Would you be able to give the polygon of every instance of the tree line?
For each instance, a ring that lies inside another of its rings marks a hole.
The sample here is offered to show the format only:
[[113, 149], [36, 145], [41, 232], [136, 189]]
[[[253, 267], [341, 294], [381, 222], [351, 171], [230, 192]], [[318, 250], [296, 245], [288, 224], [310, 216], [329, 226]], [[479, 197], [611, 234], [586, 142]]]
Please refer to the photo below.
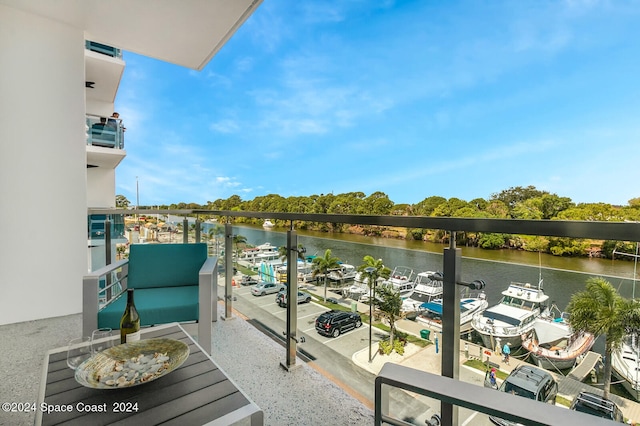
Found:
[[[540, 190], [532, 186], [523, 187], [517, 186], [492, 194], [488, 199], [478, 198], [468, 201], [453, 197], [448, 199], [440, 196], [430, 196], [415, 204], [396, 204], [383, 192], [375, 192], [367, 196], [362, 192], [283, 197], [276, 194], [263, 195], [246, 201], [237, 195], [209, 202], [205, 205], [194, 203], [179, 203], [158, 207], [170, 209], [196, 209], [296, 213], [392, 215], [446, 217], [547, 220], [612, 221], [640, 221], [640, 197], [629, 200], [627, 206], [618, 206], [605, 203], [574, 203], [570, 198]], [[557, 237], [546, 237], [506, 234], [461, 232], [456, 234], [456, 244], [479, 247], [483, 249], [517, 249], [547, 253], [559, 256], [593, 256], [611, 258], [614, 252], [635, 253], [635, 242], [621, 241], [594, 241], [581, 239]], [[296, 221], [296, 229], [330, 232], [356, 233], [366, 235], [447, 243], [448, 234], [444, 230], [396, 228], [370, 225], [356, 226], [351, 224]], [[235, 218], [236, 223], [261, 224], [261, 220], [252, 218]], [[118, 207], [126, 207], [130, 204], [124, 196], [118, 195], [115, 202]], [[154, 208], [155, 206], [141, 206], [141, 208]]]

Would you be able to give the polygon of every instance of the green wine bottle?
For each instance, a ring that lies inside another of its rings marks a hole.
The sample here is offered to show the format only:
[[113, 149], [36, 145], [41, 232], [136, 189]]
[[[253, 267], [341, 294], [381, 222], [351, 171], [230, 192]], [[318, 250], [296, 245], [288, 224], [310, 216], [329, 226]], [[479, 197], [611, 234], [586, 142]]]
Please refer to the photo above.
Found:
[[139, 340], [140, 338], [140, 319], [134, 303], [134, 289], [127, 289], [127, 304], [120, 322], [120, 330], [121, 344]]

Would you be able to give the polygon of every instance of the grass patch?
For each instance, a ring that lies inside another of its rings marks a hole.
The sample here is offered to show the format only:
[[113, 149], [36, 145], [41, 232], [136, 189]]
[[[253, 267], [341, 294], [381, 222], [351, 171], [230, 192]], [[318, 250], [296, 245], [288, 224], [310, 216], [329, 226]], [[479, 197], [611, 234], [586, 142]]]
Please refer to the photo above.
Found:
[[[463, 365], [485, 372], [489, 370], [486, 364], [480, 360], [474, 359], [470, 359], [465, 361]], [[503, 380], [508, 376], [508, 373], [502, 371], [498, 369], [496, 371], [496, 378]]]

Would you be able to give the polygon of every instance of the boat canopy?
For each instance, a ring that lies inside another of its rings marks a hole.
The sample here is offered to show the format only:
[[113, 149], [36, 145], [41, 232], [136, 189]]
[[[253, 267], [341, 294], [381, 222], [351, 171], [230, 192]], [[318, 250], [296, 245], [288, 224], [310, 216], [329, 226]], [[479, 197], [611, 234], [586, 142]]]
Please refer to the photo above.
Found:
[[[441, 316], [443, 309], [442, 303], [442, 299], [439, 299], [429, 302], [422, 303], [419, 307], [420, 309], [429, 311]], [[474, 300], [472, 299], [463, 299], [460, 303], [461, 314], [468, 310], [467, 305]]]

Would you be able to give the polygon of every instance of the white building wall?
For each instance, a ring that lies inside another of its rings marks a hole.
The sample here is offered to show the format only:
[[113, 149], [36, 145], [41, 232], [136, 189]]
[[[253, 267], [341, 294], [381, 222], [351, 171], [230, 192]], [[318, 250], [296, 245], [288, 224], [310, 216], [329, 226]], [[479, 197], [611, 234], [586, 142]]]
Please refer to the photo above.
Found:
[[84, 36], [82, 31], [0, 5], [0, 153], [0, 193], [3, 199], [0, 214], [0, 324], [4, 324], [64, 315], [81, 312], [81, 295], [82, 275], [87, 272], [86, 225], [86, 158], [84, 84]]
[[93, 208], [115, 208], [115, 169], [110, 169], [106, 167], [87, 168], [87, 193], [88, 203], [87, 205]]

